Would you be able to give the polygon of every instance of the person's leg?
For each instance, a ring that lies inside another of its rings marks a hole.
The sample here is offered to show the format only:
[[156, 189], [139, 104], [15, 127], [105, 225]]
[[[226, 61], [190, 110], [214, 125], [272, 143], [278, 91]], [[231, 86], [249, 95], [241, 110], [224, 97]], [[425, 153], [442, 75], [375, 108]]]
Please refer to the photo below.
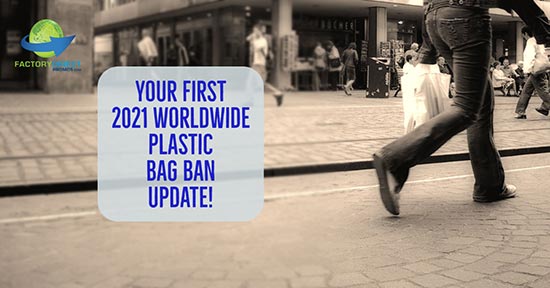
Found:
[[532, 29], [538, 44], [542, 44], [548, 47], [550, 43], [550, 22], [542, 9], [536, 4], [534, 0], [502, 0], [503, 8], [508, 8], [514, 10], [526, 25]]
[[475, 180], [473, 195], [474, 200], [484, 202], [488, 201], [498, 195], [504, 188], [504, 172], [499, 153], [494, 143], [493, 132], [494, 92], [489, 80], [483, 98], [477, 120], [467, 130], [467, 135], [470, 158]]
[[329, 80], [331, 85], [331, 89], [334, 91], [337, 91], [337, 88], [338, 80], [340, 72], [338, 71], [330, 71], [329, 74]]
[[[543, 100], [543, 102], [540, 107], [536, 110], [539, 111], [539, 110], [548, 112], [550, 109], [550, 97], [548, 89], [548, 83], [546, 74], [539, 74], [534, 76], [533, 81], [533, 85], [536, 91], [538, 96]], [[549, 114], [547, 113], [542, 113], [545, 114]]]
[[345, 85], [344, 88], [346, 92], [346, 94], [351, 95], [350, 91], [352, 90], [352, 86], [355, 80], [355, 67], [346, 67], [346, 76], [347, 80]]
[[348, 73], [348, 88], [351, 90], [353, 90], [353, 85], [356, 79], [356, 74], [355, 67], [350, 67]]
[[321, 90], [328, 90], [328, 72], [325, 68], [325, 70], [322, 70], [321, 75]]
[[319, 91], [320, 89], [320, 72], [318, 69], [314, 69], [312, 73], [312, 81], [313, 91]]
[[251, 68], [257, 72], [260, 76], [264, 82], [264, 91], [266, 90], [272, 94], [276, 98], [277, 106], [281, 106], [282, 104], [283, 97], [283, 93], [268, 82], [267, 83], [267, 78], [268, 76], [266, 67], [262, 65], [253, 65]]
[[520, 95], [516, 106], [515, 113], [520, 116], [526, 114], [526, 109], [528, 105], [533, 92], [534, 92], [535, 88], [533, 83], [534, 75], [529, 75], [524, 86], [521, 94]]
[[264, 82], [264, 86], [266, 90], [270, 91], [273, 96], [274, 96], [276, 100], [277, 106], [281, 106], [283, 102], [283, 100], [284, 94], [278, 89], [274, 86], [268, 82]]
[[[427, 29], [431, 40], [437, 51], [447, 58], [453, 57], [446, 60], [451, 64], [455, 77], [455, 86], [457, 94], [454, 98], [454, 103], [449, 109], [402, 137], [382, 148], [380, 154], [387, 164], [389, 170], [396, 175], [406, 175], [408, 170], [432, 154], [451, 138], [471, 125], [475, 120], [482, 104], [483, 97], [488, 81], [488, 71], [491, 48], [491, 36], [490, 19], [488, 15], [479, 15], [476, 10], [457, 8], [442, 8], [437, 10], [438, 14], [437, 22], [432, 13], [428, 14]], [[494, 179], [495, 183], [499, 182], [498, 179]], [[425, 53], [429, 56], [432, 53]], [[431, 60], [434, 57], [427, 57]], [[492, 186], [500, 186], [496, 184]]]

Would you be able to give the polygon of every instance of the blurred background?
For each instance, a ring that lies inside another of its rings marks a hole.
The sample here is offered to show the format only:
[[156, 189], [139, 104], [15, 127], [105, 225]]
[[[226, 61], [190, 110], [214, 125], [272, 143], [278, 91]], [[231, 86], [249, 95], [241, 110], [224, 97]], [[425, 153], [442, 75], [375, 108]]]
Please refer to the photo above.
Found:
[[[530, 109], [527, 121], [513, 119], [517, 99], [495, 85], [495, 141], [503, 156], [508, 182], [518, 186], [520, 198], [495, 204], [483, 205], [471, 202], [472, 179], [465, 132], [455, 136], [422, 165], [414, 168], [402, 193], [402, 218], [389, 218], [378, 197], [378, 182], [372, 167], [372, 153], [403, 134], [403, 110], [399, 79], [404, 54], [416, 52], [413, 43], [421, 44], [422, 0], [43, 0], [0, 0], [0, 287], [78, 288], [82, 287], [289, 288], [348, 287], [550, 287], [550, 200], [547, 196], [550, 155], [550, 120]], [[247, 223], [116, 223], [104, 219], [97, 210], [97, 81], [105, 70], [114, 66], [252, 66], [250, 40], [254, 26], [259, 27], [274, 54], [269, 62], [267, 81], [285, 93], [282, 105], [266, 90], [264, 150], [265, 204], [261, 215]], [[49, 18], [60, 24], [65, 35], [77, 35], [74, 41], [59, 57], [44, 59], [21, 48], [20, 42], [39, 19]], [[524, 45], [519, 17], [492, 8], [493, 56], [514, 65], [522, 60]], [[354, 84], [346, 88], [342, 69], [329, 69], [329, 62], [316, 61], [319, 52], [343, 55], [353, 42], [359, 58], [355, 66], [346, 67], [356, 75]], [[15, 67], [15, 61], [80, 61], [80, 71], [54, 71], [50, 68]], [[541, 103], [539, 97], [532, 97], [532, 107]], [[536, 1], [546, 7], [550, 2]]]
[[[380, 48], [391, 41], [397, 41], [406, 52], [414, 41], [421, 44], [422, 0], [396, 0], [380, 1], [346, 0], [339, 1], [319, 0], [315, 1], [305, 0], [161, 0], [157, 1], [123, 0], [69, 1], [59, 0], [37, 1], [3, 0], [0, 9], [2, 22], [0, 33], [0, 87], [1, 91], [20, 90], [71, 93], [84, 93], [91, 92], [101, 73], [110, 67], [128, 64], [128, 55], [132, 49], [132, 43], [141, 39], [145, 33], [150, 33], [159, 51], [153, 65], [169, 65], [169, 45], [178, 37], [188, 51], [189, 57], [187, 65], [200, 66], [249, 66], [249, 52], [246, 38], [251, 32], [254, 24], [264, 23], [268, 34], [274, 36], [275, 57], [289, 59], [285, 62], [277, 61], [281, 69], [274, 69], [270, 76], [277, 87], [292, 87], [297, 90], [311, 90], [311, 80], [308, 71], [312, 70], [311, 59], [316, 43], [332, 41], [341, 52], [352, 42], [357, 44], [359, 56], [363, 61], [363, 65], [358, 65], [356, 87], [366, 88], [366, 57], [389, 56], [390, 50]], [[19, 44], [21, 37], [27, 34], [33, 24], [44, 17], [58, 21], [66, 35], [77, 34], [74, 44], [61, 56], [60, 60], [79, 58], [84, 69], [76, 75], [57, 75], [48, 70], [13, 69], [12, 60], [37, 59], [35, 55], [21, 48]], [[518, 18], [496, 9], [492, 11], [494, 35], [493, 44], [494, 57], [508, 56], [512, 64], [521, 60], [523, 47], [521, 35], [521, 23]], [[281, 44], [284, 40], [290, 41], [289, 45]]]

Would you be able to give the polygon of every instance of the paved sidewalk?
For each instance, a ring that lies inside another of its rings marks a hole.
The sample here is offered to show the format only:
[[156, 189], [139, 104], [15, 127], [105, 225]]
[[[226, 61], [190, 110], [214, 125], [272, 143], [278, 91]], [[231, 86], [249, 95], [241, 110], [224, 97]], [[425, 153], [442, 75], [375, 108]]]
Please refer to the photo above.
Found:
[[[376, 149], [403, 134], [401, 98], [379, 99], [363, 98], [363, 91], [355, 91], [353, 96], [347, 97], [341, 92], [304, 92], [286, 94], [284, 107], [277, 108], [272, 97], [267, 96], [265, 107], [265, 168], [271, 168], [368, 160]], [[41, 183], [94, 180], [97, 174], [96, 167], [97, 136], [96, 98], [94, 94], [82, 95], [14, 94], [0, 94], [0, 186], [29, 185]], [[495, 136], [498, 149], [544, 146], [550, 146], [550, 119], [537, 114], [533, 109], [541, 102], [539, 98], [532, 99], [527, 121], [513, 120], [513, 112], [517, 97], [497, 97], [495, 117]], [[460, 134], [440, 149], [437, 154], [465, 152], [467, 148], [465, 134]]]
[[[377, 192], [375, 171], [364, 171], [266, 179], [266, 193], [267, 201], [261, 214], [254, 221], [242, 223], [117, 223], [109, 221], [94, 213], [96, 192], [0, 198], [0, 287], [113, 288], [318, 288], [329, 287], [362, 288], [437, 287], [492, 288], [523, 287], [550, 288], [550, 199], [548, 195], [550, 153], [504, 158], [508, 182], [516, 184], [520, 193], [518, 198], [491, 204], [477, 204], [471, 201], [471, 168], [468, 162], [440, 163], [416, 167], [402, 193], [402, 216], [394, 219], [383, 209]], [[53, 214], [50, 219], [33, 217]]]

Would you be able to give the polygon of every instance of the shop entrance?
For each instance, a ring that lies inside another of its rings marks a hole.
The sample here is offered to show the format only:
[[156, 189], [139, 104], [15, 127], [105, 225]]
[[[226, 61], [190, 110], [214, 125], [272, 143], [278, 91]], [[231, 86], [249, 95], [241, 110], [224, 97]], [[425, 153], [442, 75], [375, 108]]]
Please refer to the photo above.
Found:
[[[21, 48], [20, 41], [23, 37], [29, 33], [36, 10], [37, 6], [35, 1], [0, 1], [0, 90], [13, 90], [30, 89], [35, 88], [34, 81], [35, 72], [30, 68], [14, 68], [14, 60], [21, 61], [31, 60], [31, 53]], [[29, 6], [31, 11], [29, 12]]]

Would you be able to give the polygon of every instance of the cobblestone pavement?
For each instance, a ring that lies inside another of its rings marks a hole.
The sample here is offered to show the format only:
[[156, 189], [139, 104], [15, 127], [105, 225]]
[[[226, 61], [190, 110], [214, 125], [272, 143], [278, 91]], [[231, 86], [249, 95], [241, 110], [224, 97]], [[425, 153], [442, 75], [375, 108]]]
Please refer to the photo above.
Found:
[[468, 162], [459, 162], [422, 165], [414, 169], [402, 193], [402, 214], [400, 218], [389, 217], [382, 207], [375, 184], [376, 178], [372, 170], [266, 179], [266, 202], [262, 212], [254, 221], [242, 223], [117, 223], [106, 220], [94, 212], [96, 192], [0, 198], [0, 287], [102, 287], [235, 288], [392, 287], [481, 287], [521, 287], [550, 288], [550, 199], [548, 195], [550, 154], [505, 157], [504, 161], [508, 182], [518, 185], [519, 197], [498, 203], [478, 204], [471, 201], [471, 169]]
[[[287, 94], [284, 107], [277, 108], [270, 97], [266, 98], [265, 119], [265, 167], [282, 167], [363, 160], [370, 159], [373, 151], [403, 134], [401, 98], [379, 99], [365, 99], [362, 91], [355, 91], [354, 96], [346, 97], [343, 93], [327, 92], [317, 93], [305, 92]], [[97, 177], [96, 156], [97, 149], [96, 95], [0, 94], [0, 186], [65, 181], [92, 180]], [[496, 97], [495, 136], [499, 149], [550, 145], [550, 119], [534, 112], [533, 108], [541, 102], [538, 98], [532, 100], [527, 121], [519, 121], [512, 118], [517, 97]], [[464, 134], [460, 134], [439, 150], [437, 154], [464, 152], [467, 146]]]

